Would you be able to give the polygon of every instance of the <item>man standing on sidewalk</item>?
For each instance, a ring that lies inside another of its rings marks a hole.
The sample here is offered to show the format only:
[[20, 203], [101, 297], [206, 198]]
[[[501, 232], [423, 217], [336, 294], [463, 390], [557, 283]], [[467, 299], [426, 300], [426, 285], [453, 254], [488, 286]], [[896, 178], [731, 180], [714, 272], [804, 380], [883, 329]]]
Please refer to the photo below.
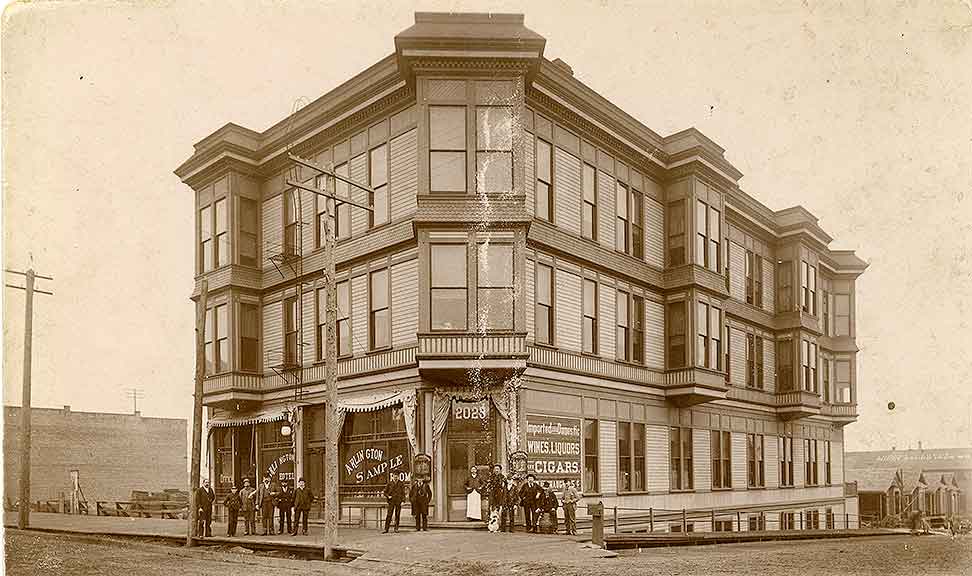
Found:
[[405, 497], [405, 492], [404, 485], [400, 480], [398, 472], [389, 472], [389, 481], [385, 488], [384, 493], [386, 500], [387, 510], [383, 533], [388, 533], [393, 514], [394, 516], [394, 531], [399, 532], [400, 515], [402, 503]]
[[539, 509], [543, 507], [544, 495], [543, 489], [536, 482], [534, 474], [528, 474], [526, 483], [520, 488], [520, 502], [524, 512], [525, 522], [528, 532], [536, 532], [539, 519]]
[[410, 491], [409, 496], [413, 514], [415, 518], [417, 531], [428, 531], [428, 510], [432, 497], [431, 488], [426, 484], [425, 480], [420, 478], [414, 481]]
[[294, 503], [294, 493], [290, 491], [286, 482], [281, 482], [281, 490], [276, 497], [276, 505], [279, 510], [279, 534], [285, 534], [284, 529], [286, 518], [286, 533], [290, 533], [292, 529], [292, 510]]
[[215, 499], [215, 494], [211, 487], [208, 479], [203, 481], [203, 485], [197, 489], [196, 496], [196, 505], [198, 512], [198, 521], [197, 536], [206, 537], [212, 536], [211, 529], [213, 506]]
[[268, 476], [257, 490], [256, 495], [256, 505], [259, 509], [261, 513], [262, 531], [262, 535], [274, 535], [273, 526], [274, 495], [271, 489], [271, 481]]
[[240, 493], [244, 523], [244, 535], [256, 534], [255, 523], [255, 495], [256, 491], [251, 487], [249, 479], [243, 479], [243, 487]]
[[564, 479], [564, 486], [563, 503], [565, 518], [565, 531], [567, 535], [576, 535], [576, 505], [579, 500], [579, 494], [571, 479]]
[[290, 534], [296, 536], [302, 520], [302, 534], [307, 536], [308, 530], [308, 516], [313, 500], [313, 494], [306, 486], [304, 479], [300, 478], [298, 483], [298, 487], [294, 493], [294, 508], [295, 512], [293, 530]]

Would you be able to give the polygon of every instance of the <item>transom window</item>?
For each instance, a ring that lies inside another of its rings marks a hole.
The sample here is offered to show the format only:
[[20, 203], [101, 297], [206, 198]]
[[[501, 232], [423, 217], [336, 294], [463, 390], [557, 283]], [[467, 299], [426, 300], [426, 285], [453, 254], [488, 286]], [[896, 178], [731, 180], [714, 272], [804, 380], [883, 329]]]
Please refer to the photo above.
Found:
[[430, 192], [466, 193], [466, 108], [462, 106], [429, 106], [430, 146]]
[[513, 246], [509, 244], [500, 244], [480, 243], [478, 251], [478, 324], [480, 329], [497, 330], [512, 330], [514, 323], [514, 301]]
[[477, 144], [476, 152], [477, 168], [477, 194], [510, 192], [513, 188], [512, 136], [513, 108], [508, 106], [481, 106], [476, 108]]
[[437, 244], [431, 246], [431, 329], [436, 330], [466, 330], [467, 322], [467, 246], [463, 244]]

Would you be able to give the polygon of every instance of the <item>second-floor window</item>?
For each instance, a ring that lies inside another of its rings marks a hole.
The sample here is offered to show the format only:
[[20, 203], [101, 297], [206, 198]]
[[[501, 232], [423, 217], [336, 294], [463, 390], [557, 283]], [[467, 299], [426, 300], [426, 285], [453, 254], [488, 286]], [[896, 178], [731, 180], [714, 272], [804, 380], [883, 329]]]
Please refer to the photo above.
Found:
[[676, 368], [685, 366], [687, 361], [686, 356], [686, 304], [684, 301], [668, 303], [667, 310], [668, 350], [668, 362], [670, 367]]
[[214, 306], [207, 311], [206, 318], [204, 346], [206, 375], [211, 375], [229, 371], [230, 357], [228, 331], [227, 304]]
[[710, 443], [712, 463], [712, 488], [731, 488], [732, 484], [731, 479], [731, 449], [730, 432], [724, 431], [712, 430], [710, 434], [711, 445]]
[[680, 266], [686, 264], [685, 241], [685, 202], [682, 200], [669, 204], [669, 210], [667, 226], [668, 234], [668, 254], [669, 266]]
[[370, 273], [369, 333], [369, 347], [373, 350], [390, 346], [390, 338], [391, 326], [389, 310], [389, 278], [387, 268]]
[[240, 349], [240, 369], [246, 371], [259, 371], [259, 306], [251, 303], [240, 303], [240, 331], [239, 335]]
[[644, 363], [644, 301], [643, 297], [618, 291], [616, 303], [616, 318], [617, 322], [616, 335], [616, 352], [618, 360], [631, 361], [640, 364]]
[[389, 218], [388, 173], [388, 148], [385, 143], [371, 150], [369, 157], [369, 182], [373, 191], [370, 195], [370, 204], [373, 210], [369, 217], [370, 226], [375, 227], [387, 223]]
[[779, 480], [780, 486], [793, 486], [793, 441], [791, 437], [781, 436], [778, 439], [779, 469]]
[[792, 280], [793, 270], [792, 261], [782, 261], [778, 263], [778, 284], [777, 307], [777, 312], [789, 312], [794, 310], [792, 295]]
[[747, 434], [747, 483], [750, 488], [765, 487], [764, 436], [757, 434]]
[[746, 281], [746, 302], [752, 304], [757, 307], [762, 307], [762, 257], [751, 251], [746, 251], [745, 273]]
[[824, 402], [830, 403], [831, 399], [831, 360], [824, 358], [822, 360], [822, 393]]
[[476, 108], [477, 142], [476, 154], [477, 168], [477, 192], [481, 194], [510, 192], [513, 188], [512, 136], [513, 108], [508, 106], [481, 106]]
[[831, 336], [830, 327], [830, 296], [826, 290], [821, 290], [822, 316], [822, 332], [824, 336]]
[[671, 427], [670, 432], [670, 462], [671, 490], [694, 490], [692, 428]]
[[631, 351], [630, 358], [634, 363], [644, 364], [644, 321], [645, 315], [643, 298], [636, 295], [632, 297], [632, 305], [630, 306], [631, 316]]
[[258, 266], [258, 235], [259, 221], [258, 210], [256, 201], [248, 198], [240, 197], [239, 200], [240, 227], [239, 248], [239, 261], [242, 266]]
[[284, 192], [282, 196], [284, 207], [284, 253], [287, 255], [296, 255], [299, 241], [298, 236], [298, 215], [300, 196], [296, 189], [291, 189]]
[[[349, 282], [343, 281], [336, 284], [337, 311], [336, 318], [336, 348], [338, 356], [343, 356], [351, 354], [350, 314], [350, 305]], [[317, 292], [317, 307], [318, 313], [316, 330], [317, 352], [317, 360], [325, 360], [326, 352], [326, 288], [319, 288]]]
[[553, 268], [543, 264], [538, 264], [536, 270], [536, 291], [535, 326], [536, 342], [544, 344], [552, 345], [554, 332], [553, 319]]
[[629, 316], [630, 300], [630, 294], [620, 291], [616, 293], [616, 354], [618, 359], [627, 361], [630, 360], [630, 320]]
[[466, 193], [466, 108], [462, 106], [429, 106], [430, 168], [430, 192]]
[[621, 492], [646, 491], [645, 478], [645, 431], [644, 424], [636, 423], [618, 422], [618, 479], [619, 483], [618, 490]]
[[789, 391], [793, 390], [793, 342], [790, 340], [781, 340], [777, 342], [778, 382], [780, 391]]
[[597, 326], [598, 290], [597, 284], [594, 280], [584, 279], [583, 284], [583, 322], [582, 331], [583, 341], [582, 346], [583, 352], [591, 354], [597, 354], [598, 350], [598, 324]]
[[747, 346], [746, 350], [747, 362], [747, 387], [762, 389], [764, 388], [764, 368], [763, 341], [762, 337], [751, 334], [747, 334]]
[[292, 365], [297, 363], [298, 353], [299, 347], [298, 336], [299, 316], [297, 299], [293, 297], [287, 298], [283, 301], [284, 326], [284, 355], [283, 364], [288, 365]]
[[552, 179], [553, 169], [552, 165], [553, 159], [551, 144], [538, 138], [536, 142], [536, 179], [535, 202], [535, 210], [537, 217], [553, 223], [554, 201]]
[[806, 340], [802, 340], [802, 347], [803, 377], [803, 386], [805, 391], [816, 393], [818, 392], [817, 375], [817, 345]]
[[816, 486], [818, 483], [818, 444], [817, 440], [805, 439], [804, 442], [805, 485], [810, 486]]
[[597, 240], [597, 181], [596, 170], [591, 164], [583, 164], [582, 181], [583, 190], [582, 225], [582, 233], [583, 237], [593, 240]]
[[816, 268], [812, 266], [807, 262], [803, 260], [801, 277], [802, 287], [802, 309], [807, 312], [813, 315], [817, 314], [816, 301]]
[[509, 244], [493, 244], [481, 243], [478, 252], [478, 324], [480, 329], [499, 330], [512, 330], [514, 326], [514, 301], [513, 246]]
[[696, 365], [720, 371], [722, 354], [721, 347], [721, 310], [700, 301], [697, 305], [697, 326]]
[[721, 231], [720, 211], [699, 200], [696, 200], [696, 244], [695, 263], [708, 269], [721, 274], [720, 259], [720, 243]]
[[431, 246], [431, 329], [436, 330], [466, 330], [467, 322], [467, 248], [465, 244], [441, 244]]

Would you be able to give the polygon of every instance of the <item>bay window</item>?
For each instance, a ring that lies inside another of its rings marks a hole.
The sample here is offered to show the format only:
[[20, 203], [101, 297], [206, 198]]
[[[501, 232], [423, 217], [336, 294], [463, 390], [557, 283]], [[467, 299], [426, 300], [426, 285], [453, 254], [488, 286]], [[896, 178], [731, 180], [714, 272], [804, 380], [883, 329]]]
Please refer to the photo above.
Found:
[[476, 108], [477, 144], [476, 151], [477, 169], [477, 194], [512, 192], [513, 186], [512, 136], [513, 108], [508, 106], [481, 106]]
[[239, 247], [239, 261], [241, 265], [257, 267], [258, 263], [258, 237], [259, 219], [257, 201], [248, 198], [240, 197], [239, 200], [240, 228]]
[[817, 311], [816, 302], [816, 268], [812, 266], [807, 262], [803, 260], [801, 277], [802, 287], [802, 309], [812, 315], [816, 315]]
[[466, 108], [462, 106], [429, 106], [430, 192], [459, 193], [466, 193]]
[[669, 303], [667, 307], [667, 317], [666, 322], [668, 334], [668, 363], [669, 367], [676, 368], [683, 367], [687, 364], [686, 351], [686, 303], [683, 301]]
[[239, 338], [240, 352], [240, 369], [244, 371], [259, 371], [259, 305], [250, 303], [240, 303], [240, 334]]
[[720, 261], [721, 219], [720, 211], [699, 200], [696, 200], [696, 240], [695, 263], [717, 273], [721, 273]]
[[679, 199], [679, 201], [669, 204], [667, 225], [668, 253], [669, 266], [680, 266], [686, 264], [685, 241], [685, 201]]
[[430, 246], [431, 280], [431, 329], [436, 330], [466, 330], [467, 322], [467, 248], [465, 244], [438, 244]]
[[230, 360], [227, 305], [221, 304], [208, 309], [205, 320], [204, 337], [205, 372], [208, 376], [229, 371]]
[[512, 330], [514, 325], [514, 301], [513, 246], [509, 244], [498, 244], [480, 243], [478, 251], [478, 323], [480, 329], [499, 330]]

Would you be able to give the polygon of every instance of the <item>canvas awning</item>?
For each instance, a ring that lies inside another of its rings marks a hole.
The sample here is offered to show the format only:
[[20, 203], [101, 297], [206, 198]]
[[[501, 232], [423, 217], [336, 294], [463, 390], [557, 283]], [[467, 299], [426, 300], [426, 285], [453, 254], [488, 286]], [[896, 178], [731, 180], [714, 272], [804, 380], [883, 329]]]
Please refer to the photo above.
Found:
[[235, 417], [227, 418], [214, 418], [209, 420], [208, 425], [209, 428], [242, 426], [256, 424], [284, 421], [285, 419], [282, 411], [278, 409], [274, 409], [244, 414]]

